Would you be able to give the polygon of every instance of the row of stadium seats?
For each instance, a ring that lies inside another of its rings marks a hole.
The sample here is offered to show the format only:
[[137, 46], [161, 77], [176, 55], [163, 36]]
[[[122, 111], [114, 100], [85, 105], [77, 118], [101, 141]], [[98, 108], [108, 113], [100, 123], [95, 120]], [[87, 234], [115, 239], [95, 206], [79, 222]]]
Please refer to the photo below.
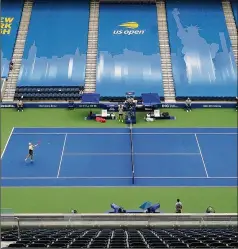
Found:
[[83, 87], [17, 87], [15, 94], [15, 99], [19, 99], [19, 98], [23, 97], [24, 100], [52, 100], [79, 100], [81, 96], [83, 93]]
[[52, 229], [40, 228], [42, 229], [24, 230], [21, 231], [21, 239], [17, 239], [17, 231], [13, 230], [9, 231], [2, 231], [2, 241], [18, 241], [9, 245], [9, 247], [29, 247], [68, 248], [237, 248], [238, 244], [238, 231], [234, 228], [188, 228], [154, 229], [150, 228], [126, 229], [76, 229], [72, 228], [58, 229]]

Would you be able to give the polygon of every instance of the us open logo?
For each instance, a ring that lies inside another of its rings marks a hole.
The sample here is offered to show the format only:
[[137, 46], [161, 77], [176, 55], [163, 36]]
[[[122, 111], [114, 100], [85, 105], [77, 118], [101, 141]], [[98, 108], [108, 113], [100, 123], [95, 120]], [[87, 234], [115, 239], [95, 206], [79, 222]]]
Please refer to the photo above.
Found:
[[123, 27], [122, 29], [118, 29], [113, 31], [113, 35], [125, 35], [129, 36], [134, 35], [142, 35], [144, 34], [146, 30], [140, 30], [138, 29], [139, 25], [137, 22], [125, 22], [127, 23], [123, 23], [119, 25], [119, 27]]

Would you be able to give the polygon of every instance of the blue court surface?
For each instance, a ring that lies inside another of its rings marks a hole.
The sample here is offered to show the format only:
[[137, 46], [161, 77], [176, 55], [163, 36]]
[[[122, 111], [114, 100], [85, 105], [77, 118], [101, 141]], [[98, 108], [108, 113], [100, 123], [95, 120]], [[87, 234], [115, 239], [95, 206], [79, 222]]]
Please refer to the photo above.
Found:
[[[130, 128], [123, 128], [14, 128], [2, 155], [2, 186], [104, 186], [237, 186], [237, 128], [232, 128], [132, 128], [133, 158], [131, 154], [131, 143]], [[24, 160], [28, 152], [28, 142], [36, 143], [40, 140], [40, 144], [35, 150], [35, 159], [33, 163]], [[134, 185], [132, 184], [133, 168], [131, 162], [132, 158], [134, 162]]]

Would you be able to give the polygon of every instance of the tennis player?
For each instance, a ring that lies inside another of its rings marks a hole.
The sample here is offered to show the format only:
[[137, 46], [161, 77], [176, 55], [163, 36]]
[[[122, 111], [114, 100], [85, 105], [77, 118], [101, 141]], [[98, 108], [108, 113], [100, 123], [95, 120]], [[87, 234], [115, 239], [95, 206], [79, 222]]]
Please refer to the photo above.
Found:
[[30, 157], [30, 159], [32, 163], [34, 156], [34, 148], [38, 146], [38, 144], [34, 145], [31, 143], [29, 143], [29, 147], [28, 154], [25, 160], [26, 162]]
[[118, 106], [119, 118], [119, 122], [123, 122], [123, 106], [121, 105]]

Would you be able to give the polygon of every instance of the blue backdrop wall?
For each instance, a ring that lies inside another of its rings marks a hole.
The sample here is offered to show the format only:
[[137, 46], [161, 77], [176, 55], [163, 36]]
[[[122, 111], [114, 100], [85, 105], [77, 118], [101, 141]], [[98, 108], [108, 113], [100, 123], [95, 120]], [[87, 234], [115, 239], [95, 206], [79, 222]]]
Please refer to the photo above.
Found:
[[176, 85], [176, 96], [235, 96], [237, 93], [237, 73], [236, 65], [229, 37], [221, 4], [217, 1], [207, 3], [201, 1], [193, 3], [187, 0], [167, 2], [167, 13], [170, 42], [174, 80]]
[[161, 73], [160, 56], [158, 44], [157, 14], [155, 5], [121, 4], [101, 4], [100, 9], [99, 29], [98, 52], [97, 79], [97, 92], [104, 96], [106, 95], [117, 96], [123, 96], [128, 91], [135, 91], [137, 96], [144, 92], [156, 92], [162, 95], [163, 94]]
[[24, 3], [20, 0], [12, 0], [10, 1], [5, 0], [1, 1], [1, 76], [3, 77], [7, 77], [9, 69], [9, 64], [11, 60], [17, 34], [20, 21], [23, 4]]
[[237, 28], [238, 26], [238, 2], [236, 0], [232, 0], [234, 1], [231, 1], [231, 5], [233, 10], [234, 17], [236, 24]]
[[78, 2], [71, 0], [62, 2], [60, 1], [50, 0], [46, 2], [39, 0], [37, 0], [34, 5], [25, 48], [24, 53], [24, 57], [19, 77], [18, 85], [21, 86], [39, 86], [37, 85], [46, 86], [76, 86], [84, 84], [87, 44], [88, 21], [89, 15], [89, 5], [87, 1], [78, 1]]

